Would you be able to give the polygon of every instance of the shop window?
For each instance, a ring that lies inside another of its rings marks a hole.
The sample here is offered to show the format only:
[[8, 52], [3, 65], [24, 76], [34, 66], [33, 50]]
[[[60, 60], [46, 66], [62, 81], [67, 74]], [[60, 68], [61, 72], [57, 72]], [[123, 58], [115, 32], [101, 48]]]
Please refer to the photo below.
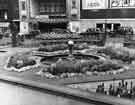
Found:
[[103, 24], [96, 24], [96, 28], [103, 29]]
[[107, 30], [111, 30], [112, 28], [112, 24], [106, 24], [106, 28]]
[[119, 24], [114, 24], [114, 30], [118, 30], [120, 28], [120, 24], [118, 23]]

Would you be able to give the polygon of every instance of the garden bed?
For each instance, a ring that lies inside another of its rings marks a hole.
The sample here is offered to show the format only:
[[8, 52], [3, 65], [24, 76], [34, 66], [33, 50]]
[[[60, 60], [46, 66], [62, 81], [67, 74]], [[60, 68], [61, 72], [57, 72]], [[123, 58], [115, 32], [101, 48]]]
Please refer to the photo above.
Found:
[[135, 54], [132, 53], [132, 54], [127, 50], [123, 49], [125, 48], [120, 48], [106, 47], [107, 48], [102, 48], [97, 51], [97, 54], [108, 57], [109, 59], [113, 60], [122, 61], [123, 63], [130, 64], [135, 60]]
[[[48, 52], [52, 52], [62, 50], [67, 50], [68, 49], [68, 45], [66, 44], [56, 44], [54, 45], [50, 45], [42, 46], [37, 50], [39, 51]], [[83, 44], [74, 44], [76, 45], [72, 48], [75, 50], [79, 50], [88, 49], [89, 47], [90, 46], [86, 43], [81, 43]]]
[[9, 57], [6, 64], [4, 68], [9, 71], [15, 71], [20, 72], [28, 70], [39, 66], [39, 64], [38, 59], [34, 57], [29, 53], [23, 53], [19, 54], [15, 54]]
[[83, 60], [79, 59], [77, 60], [73, 59], [71, 60], [69, 59], [64, 58], [60, 59], [57, 59], [59, 60], [55, 62], [57, 63], [52, 63], [50, 60], [50, 62], [48, 61], [43, 64], [46, 64], [46, 67], [41, 70], [42, 71], [37, 72], [37, 75], [45, 76], [45, 77], [53, 79], [54, 78], [67, 78], [81, 76], [99, 75], [104, 75], [108, 74], [108, 75], [120, 73], [125, 71], [126, 70], [122, 65], [114, 63], [114, 62], [109, 61], [105, 61], [93, 59]]

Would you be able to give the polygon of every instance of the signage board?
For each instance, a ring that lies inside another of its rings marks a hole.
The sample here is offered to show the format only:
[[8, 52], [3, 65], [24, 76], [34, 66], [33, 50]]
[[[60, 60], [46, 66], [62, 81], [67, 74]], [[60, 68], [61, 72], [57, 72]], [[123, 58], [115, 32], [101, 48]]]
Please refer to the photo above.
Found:
[[135, 0], [111, 0], [111, 8], [135, 8]]
[[28, 23], [26, 22], [20, 22], [20, 33], [28, 33]]
[[80, 27], [80, 23], [77, 21], [72, 21], [69, 23], [69, 27], [68, 27], [71, 32], [75, 33], [79, 33]]
[[107, 5], [106, 0], [82, 0], [82, 9], [106, 9], [107, 7]]

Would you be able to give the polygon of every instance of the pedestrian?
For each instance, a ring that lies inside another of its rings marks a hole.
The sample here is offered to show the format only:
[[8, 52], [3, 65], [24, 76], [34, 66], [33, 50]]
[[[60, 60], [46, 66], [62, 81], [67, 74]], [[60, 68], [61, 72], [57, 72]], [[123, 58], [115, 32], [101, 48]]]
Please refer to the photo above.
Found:
[[17, 37], [18, 45], [22, 45], [22, 42], [24, 42], [24, 37], [23, 33], [18, 33]]
[[96, 89], [96, 93], [99, 93], [99, 90], [100, 86], [98, 85]]
[[114, 93], [113, 87], [112, 84], [110, 84], [109, 89], [109, 95], [113, 95]]
[[117, 92], [117, 96], [119, 96], [120, 97], [122, 93], [122, 86], [121, 82], [118, 83]]
[[106, 92], [104, 91], [105, 87], [104, 88], [104, 83], [102, 83], [101, 86], [101, 93], [102, 93]]

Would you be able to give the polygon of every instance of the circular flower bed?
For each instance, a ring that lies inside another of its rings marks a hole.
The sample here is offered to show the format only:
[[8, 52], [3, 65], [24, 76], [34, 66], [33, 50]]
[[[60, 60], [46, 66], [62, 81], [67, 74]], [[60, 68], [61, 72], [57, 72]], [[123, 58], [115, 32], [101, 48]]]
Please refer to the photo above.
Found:
[[104, 61], [92, 59], [88, 60], [79, 60], [71, 59], [73, 60], [67, 59], [62, 59], [60, 58], [57, 62], [50, 65], [49, 67], [45, 68], [41, 71], [36, 74], [41, 75], [43, 75], [48, 78], [65, 78], [77, 76], [83, 75], [87, 75], [102, 74], [111, 74], [115, 73], [113, 74], [119, 73], [124, 71], [124, 70], [123, 66], [122, 66], [118, 64], [116, 64], [110, 61]]
[[31, 68], [39, 66], [38, 65], [38, 63], [36, 61], [31, 55], [27, 54], [14, 54], [16, 55], [12, 55], [12, 56], [8, 58], [7, 63], [5, 67], [6, 70], [13, 71], [18, 71], [19, 72], [24, 71]]

